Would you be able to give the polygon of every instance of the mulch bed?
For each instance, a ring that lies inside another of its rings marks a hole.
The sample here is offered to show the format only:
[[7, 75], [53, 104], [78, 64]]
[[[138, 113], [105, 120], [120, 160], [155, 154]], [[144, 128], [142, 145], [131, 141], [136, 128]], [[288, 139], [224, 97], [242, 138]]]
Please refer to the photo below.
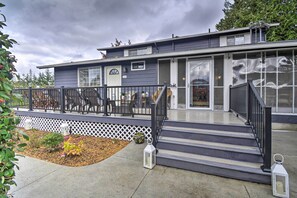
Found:
[[[111, 156], [129, 144], [129, 141], [125, 141], [121, 140], [104, 138], [87, 136], [79, 136], [80, 140], [84, 141], [83, 142], [83, 147], [81, 156], [63, 156], [62, 143], [60, 148], [56, 151], [49, 152], [46, 148], [42, 146], [39, 148], [33, 148], [29, 146], [30, 144], [26, 146], [24, 152], [17, 152], [20, 154], [47, 161], [57, 164], [68, 166], [75, 167], [83, 166], [92, 164], [97, 163]], [[30, 137], [34, 136], [40, 138], [51, 132], [40, 131], [35, 129], [31, 130], [22, 130]], [[76, 134], [74, 137], [75, 138], [79, 137]], [[21, 140], [27, 143], [25, 140]]]

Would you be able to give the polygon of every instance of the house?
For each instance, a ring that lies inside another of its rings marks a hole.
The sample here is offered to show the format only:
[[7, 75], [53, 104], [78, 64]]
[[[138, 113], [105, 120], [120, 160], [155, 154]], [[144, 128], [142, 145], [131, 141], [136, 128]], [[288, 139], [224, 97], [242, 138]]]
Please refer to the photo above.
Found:
[[297, 111], [297, 76], [296, 78], [297, 41], [266, 42], [266, 30], [279, 24], [263, 24], [256, 26], [184, 36], [175, 36], [171, 38], [115, 47], [108, 47], [96, 49], [105, 52], [107, 58], [50, 65], [38, 66], [39, 69], [54, 68], [55, 82], [55, 87], [63, 86], [68, 87], [102, 86], [106, 84], [110, 86], [147, 85], [161, 84], [168, 83], [173, 93], [171, 101], [171, 109], [200, 109], [229, 111], [229, 85], [237, 85], [252, 80], [257, 89], [267, 105], [272, 107], [273, 117], [273, 122], [280, 122], [297, 123], [296, 115]]
[[[21, 118], [20, 126], [24, 126], [26, 118], [31, 118], [39, 130], [58, 131], [61, 123], [66, 122], [70, 124], [73, 133], [131, 140], [135, 132], [143, 132], [147, 138], [151, 138], [158, 151], [157, 164], [249, 181], [269, 184], [271, 180], [270, 168], [271, 164], [271, 118], [275, 122], [297, 123], [297, 78], [296, 74], [297, 56], [297, 41], [266, 42], [266, 29], [279, 25], [260, 23], [249, 27], [185, 36], [172, 36], [172, 38], [114, 47], [99, 48], [98, 51], [106, 51], [106, 58], [58, 64], [38, 66], [39, 69], [54, 68], [55, 88], [18, 90], [29, 101], [21, 105], [30, 109], [27, 111], [16, 111]], [[232, 116], [237, 119], [229, 110], [244, 118], [247, 125], [242, 122], [236, 124], [228, 122]], [[109, 116], [111, 114], [130, 114], [140, 116], [145, 115], [147, 119], [137, 118], [138, 119]], [[226, 123], [204, 122], [202, 118], [209, 116], [221, 121], [226, 118]], [[106, 116], [84, 115], [84, 107], [88, 107], [87, 113], [93, 108], [93, 113], [102, 113]], [[167, 114], [175, 115], [181, 113], [182, 120], [174, 120]], [[172, 96], [168, 104], [167, 95]], [[81, 114], [71, 113], [73, 109]], [[58, 109], [60, 113], [50, 112]], [[166, 109], [170, 105], [171, 112]], [[40, 109], [48, 112], [36, 111]]]

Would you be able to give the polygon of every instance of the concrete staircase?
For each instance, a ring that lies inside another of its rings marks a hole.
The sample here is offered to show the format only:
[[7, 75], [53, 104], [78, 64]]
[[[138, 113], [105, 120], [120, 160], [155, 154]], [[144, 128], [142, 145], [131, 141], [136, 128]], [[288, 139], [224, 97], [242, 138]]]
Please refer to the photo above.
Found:
[[248, 181], [260, 183], [270, 184], [271, 180], [271, 174], [263, 172], [260, 167], [262, 165], [263, 161], [250, 127], [246, 126], [242, 126], [215, 124], [193, 123], [185, 122], [165, 121], [164, 125], [157, 144], [158, 153], [157, 156], [157, 164], [167, 166], [193, 171], [216, 175], [231, 178]]

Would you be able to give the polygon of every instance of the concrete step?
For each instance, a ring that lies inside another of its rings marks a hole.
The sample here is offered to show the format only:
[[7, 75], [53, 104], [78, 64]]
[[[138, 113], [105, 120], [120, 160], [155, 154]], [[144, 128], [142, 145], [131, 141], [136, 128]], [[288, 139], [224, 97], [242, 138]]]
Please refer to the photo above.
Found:
[[164, 122], [164, 126], [180, 127], [187, 128], [203, 129], [210, 130], [226, 131], [241, 132], [245, 133], [246, 132], [252, 132], [252, 130], [250, 126], [242, 125], [234, 125], [218, 124], [200, 123], [185, 122], [177, 121], [171, 121], [167, 120]]
[[159, 149], [157, 156], [157, 164], [167, 166], [193, 171], [205, 173], [220, 176], [247, 181], [261, 183], [270, 184], [271, 180], [271, 174], [263, 172], [260, 168], [261, 164], [259, 163], [240, 162], [235, 160], [226, 159], [208, 156], [175, 151], [163, 149]]
[[253, 146], [257, 146], [254, 136], [252, 133], [246, 133], [230, 131], [214, 130], [198, 129], [194, 128], [176, 127], [168, 126], [164, 126], [162, 130], [161, 135], [165, 137], [171, 137], [182, 138], [186, 139], [199, 140], [213, 142], [225, 143], [239, 145]]
[[163, 149], [188, 153], [203, 155], [207, 156], [223, 158], [228, 159], [240, 161], [262, 163], [263, 161], [262, 157], [259, 151], [258, 147], [250, 146], [237, 145], [221, 143], [205, 141], [196, 140], [180, 138], [160, 136], [157, 145], [157, 149]]

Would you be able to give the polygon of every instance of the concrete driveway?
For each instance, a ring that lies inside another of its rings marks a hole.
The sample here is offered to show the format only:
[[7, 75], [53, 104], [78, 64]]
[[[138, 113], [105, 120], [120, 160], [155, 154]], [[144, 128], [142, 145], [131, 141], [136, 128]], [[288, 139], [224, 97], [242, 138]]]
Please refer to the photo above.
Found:
[[[16, 181], [18, 186], [12, 188], [11, 193], [15, 198], [37, 198], [96, 197], [199, 197], [262, 197], [272, 197], [272, 193], [271, 186], [235, 180], [172, 168], [160, 166], [156, 166], [153, 170], [144, 169], [142, 165], [142, 153], [145, 145], [137, 145], [132, 142], [125, 148], [111, 157], [99, 163], [88, 166], [72, 168], [58, 165], [28, 157], [20, 158], [20, 170], [16, 172]], [[297, 132], [273, 132], [273, 151], [285, 154], [285, 165], [290, 175], [290, 179], [291, 197], [296, 197], [297, 181], [296, 172], [297, 156]]]

